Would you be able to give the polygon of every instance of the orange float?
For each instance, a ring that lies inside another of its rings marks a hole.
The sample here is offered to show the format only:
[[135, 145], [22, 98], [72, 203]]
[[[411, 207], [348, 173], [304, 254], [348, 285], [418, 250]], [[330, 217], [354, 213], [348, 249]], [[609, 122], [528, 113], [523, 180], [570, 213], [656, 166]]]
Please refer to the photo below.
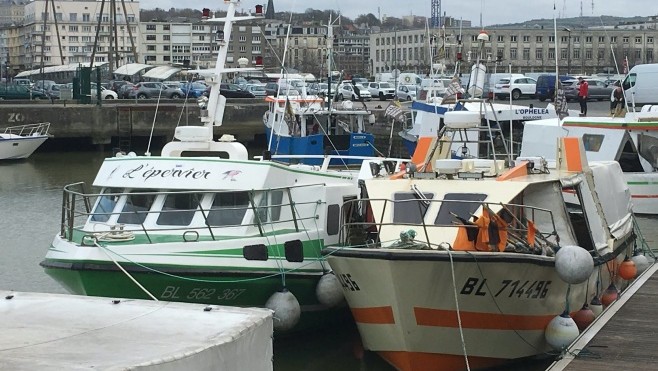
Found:
[[631, 280], [635, 278], [637, 274], [637, 269], [635, 263], [627, 257], [626, 257], [624, 261], [620, 264], [618, 272], [619, 276], [625, 280]]
[[603, 306], [606, 307], [610, 305], [612, 303], [617, 300], [618, 296], [618, 291], [614, 283], [611, 283], [609, 287], [604, 291], [601, 297], [601, 301]]
[[594, 320], [596, 316], [593, 311], [589, 308], [587, 304], [584, 304], [582, 308], [578, 311], [574, 313], [572, 317], [577, 326], [580, 331], [582, 331], [590, 325]]

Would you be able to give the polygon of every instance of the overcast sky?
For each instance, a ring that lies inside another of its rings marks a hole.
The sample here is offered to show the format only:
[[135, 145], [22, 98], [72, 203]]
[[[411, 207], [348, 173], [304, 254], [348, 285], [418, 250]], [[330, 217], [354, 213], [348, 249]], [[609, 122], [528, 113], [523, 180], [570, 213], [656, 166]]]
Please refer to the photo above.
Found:
[[[627, 17], [641, 15], [658, 15], [658, 8], [656, 0], [632, 0], [628, 1], [596, 0], [442, 0], [442, 11], [457, 19], [471, 20], [474, 27], [480, 25], [479, 17], [481, 12], [484, 25], [519, 22], [532, 19], [553, 18], [553, 8], [555, 3], [557, 9], [556, 16], [571, 17], [579, 16], [581, 9], [584, 16], [593, 16], [607, 15]], [[377, 16], [379, 11], [383, 15], [399, 17], [403, 15], [416, 15], [429, 16], [431, 0], [362, 0], [358, 1], [332, 0], [274, 0], [274, 7], [277, 12], [285, 11], [304, 12], [307, 8], [322, 9], [334, 9], [351, 18], [363, 14], [372, 13]], [[186, 7], [200, 10], [205, 7], [213, 9], [226, 9], [222, 0], [140, 0], [140, 8], [151, 9], [158, 7], [164, 9]], [[257, 4], [266, 4], [268, 0], [242, 0], [242, 6], [246, 9], [251, 9]], [[591, 10], [594, 2], [594, 11]]]

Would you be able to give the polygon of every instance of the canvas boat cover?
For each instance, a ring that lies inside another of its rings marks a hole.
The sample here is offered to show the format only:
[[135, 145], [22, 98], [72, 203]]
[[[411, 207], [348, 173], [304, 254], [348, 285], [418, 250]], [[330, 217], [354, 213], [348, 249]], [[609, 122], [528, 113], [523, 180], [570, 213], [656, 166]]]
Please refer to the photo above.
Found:
[[126, 64], [116, 69], [113, 73], [117, 75], [122, 75], [131, 76], [136, 74], [144, 70], [156, 67], [157, 66], [147, 64], [135, 63], [129, 63], [131, 64]]
[[161, 80], [165, 80], [177, 73], [181, 71], [181, 68], [170, 66], [159, 66], [149, 70], [145, 73], [143, 75], [144, 78], [148, 78]]
[[[16, 75], [15, 78], [23, 78], [36, 75], [49, 73], [64, 72], [68, 72], [75, 71], [81, 67], [89, 67], [90, 62], [84, 62], [82, 63], [76, 63], [64, 65], [52, 66], [36, 69], [21, 72]], [[107, 64], [108, 62], [97, 62], [92, 66], [99, 67]]]
[[130, 369], [167, 371], [184, 370], [272, 370], [272, 337], [273, 333], [272, 312], [266, 309], [211, 306], [212, 310], [204, 311], [207, 305], [139, 300], [122, 300], [116, 304], [109, 298], [51, 294], [0, 291], [4, 298], [0, 304], [3, 332], [0, 342], [0, 368], [10, 370], [71, 370], [75, 369], [126, 370]]

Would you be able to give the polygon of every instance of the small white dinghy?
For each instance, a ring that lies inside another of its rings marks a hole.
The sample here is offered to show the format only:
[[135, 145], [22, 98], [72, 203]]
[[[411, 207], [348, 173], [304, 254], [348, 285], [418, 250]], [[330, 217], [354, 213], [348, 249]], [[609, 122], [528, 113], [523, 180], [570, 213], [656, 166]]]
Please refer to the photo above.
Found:
[[2, 132], [0, 132], [0, 160], [24, 159], [30, 156], [49, 136], [48, 132], [50, 123], [38, 123], [36, 124], [31, 124], [8, 127]]
[[273, 329], [272, 312], [266, 309], [213, 306], [198, 304], [163, 302], [52, 294], [0, 291], [0, 310], [2, 321], [3, 335], [0, 339], [1, 368], [9, 370], [61, 370], [84, 369], [111, 370], [272, 370], [272, 341]]

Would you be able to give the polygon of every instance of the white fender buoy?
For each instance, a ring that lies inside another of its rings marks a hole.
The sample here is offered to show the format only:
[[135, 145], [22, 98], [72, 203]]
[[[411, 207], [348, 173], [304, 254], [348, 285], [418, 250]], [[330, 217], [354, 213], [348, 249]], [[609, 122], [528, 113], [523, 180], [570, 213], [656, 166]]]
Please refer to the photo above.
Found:
[[578, 284], [586, 281], [591, 275], [594, 268], [594, 262], [589, 252], [580, 246], [575, 246], [574, 245], [561, 247], [557, 252], [555, 258], [555, 266], [559, 277], [564, 281], [571, 284]]
[[598, 296], [594, 296], [590, 303], [588, 307], [593, 313], [595, 317], [597, 317], [601, 314], [603, 310], [603, 306]]
[[341, 283], [333, 273], [326, 273], [320, 279], [316, 287], [316, 296], [319, 302], [324, 305], [329, 307], [333, 307], [341, 303], [344, 299], [344, 295]]
[[545, 339], [551, 347], [557, 350], [563, 350], [573, 342], [579, 336], [579, 331], [575, 321], [571, 318], [567, 312], [564, 313], [553, 318], [549, 323], [545, 331]]
[[645, 255], [639, 254], [638, 255], [634, 255], [630, 260], [634, 262], [637, 270], [637, 275], [639, 275], [645, 271], [650, 265], [651, 264], [649, 260]]
[[301, 312], [300, 304], [296, 298], [291, 292], [284, 288], [282, 291], [276, 292], [270, 296], [265, 305], [265, 307], [274, 311], [273, 319], [274, 318], [273, 326], [275, 330], [282, 331], [286, 331], [292, 329], [298, 322], [300, 318]]

